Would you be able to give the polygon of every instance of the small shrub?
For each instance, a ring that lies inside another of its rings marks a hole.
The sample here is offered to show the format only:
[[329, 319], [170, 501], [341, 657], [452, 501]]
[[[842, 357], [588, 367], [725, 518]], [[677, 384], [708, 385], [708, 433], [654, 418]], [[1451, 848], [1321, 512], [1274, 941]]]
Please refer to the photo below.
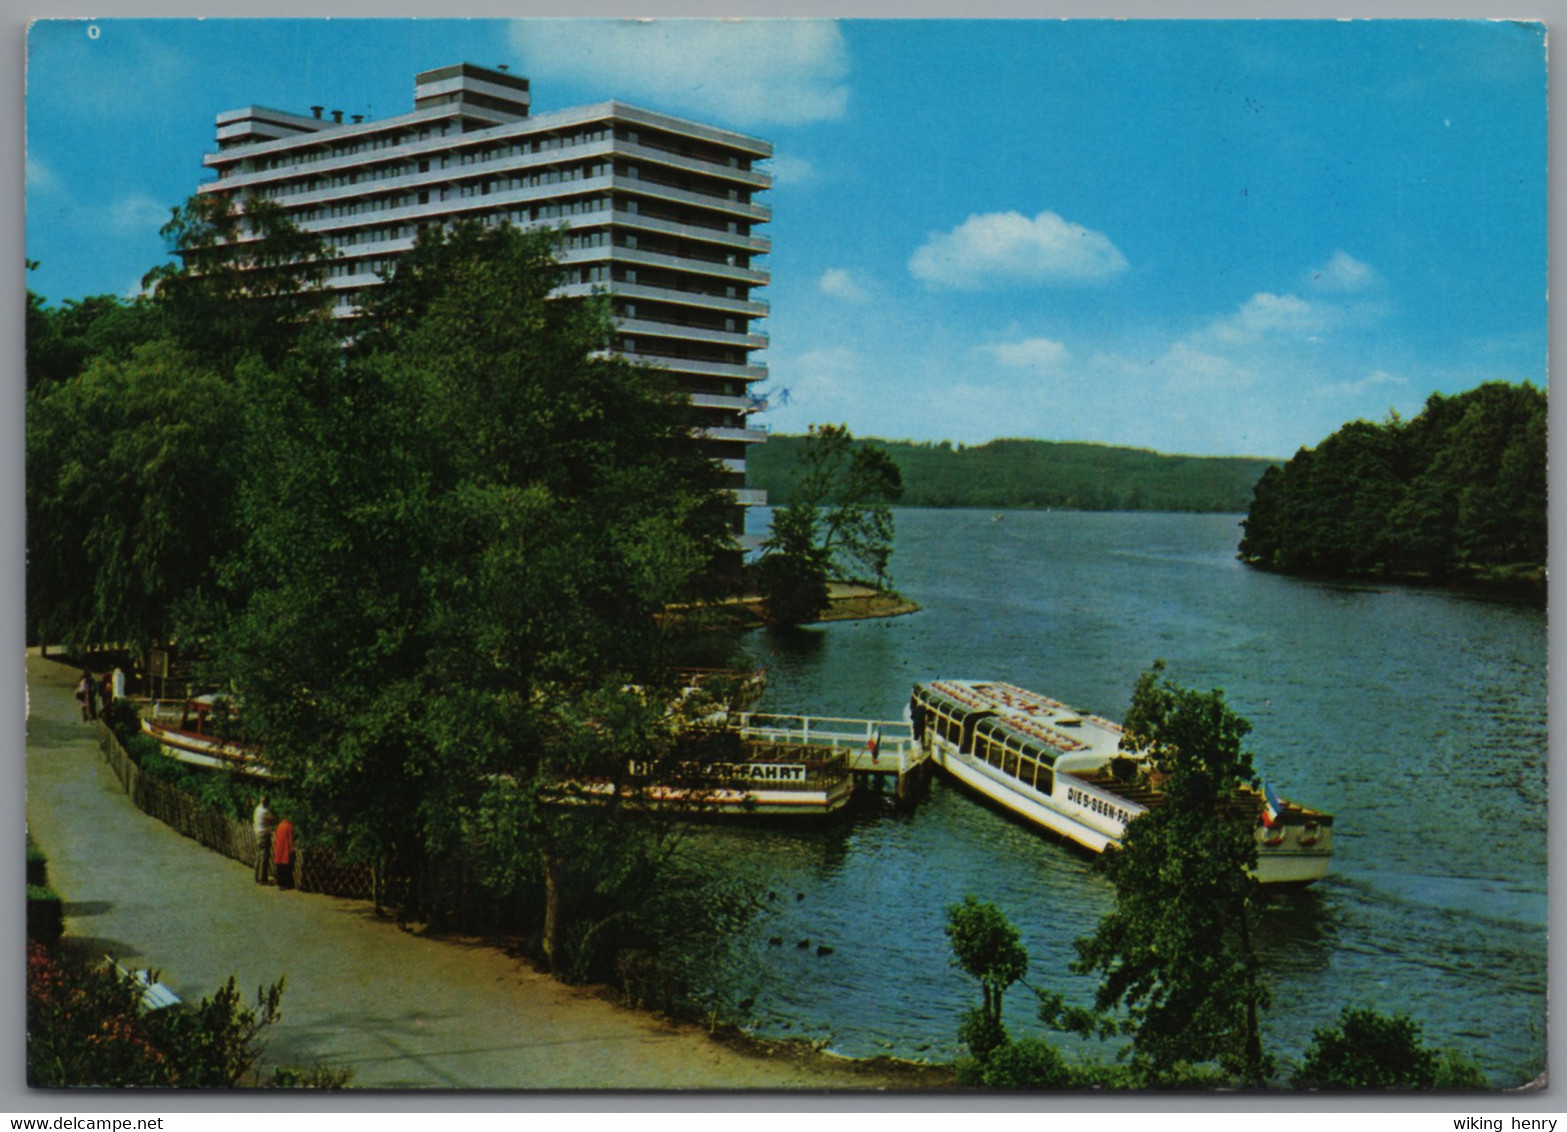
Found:
[[34, 1088], [65, 1088], [85, 1086], [169, 1086], [177, 1084], [177, 1073], [168, 1056], [151, 1041], [138, 1016], [139, 988], [112, 968], [88, 966], [53, 954], [40, 943], [31, 942], [28, 950], [27, 1023], [27, 1080]]
[[994, 1051], [1007, 1044], [1009, 1040], [1004, 1025], [992, 1013], [981, 1008], [976, 1008], [965, 1012], [960, 1021], [958, 1031], [959, 1040], [981, 1064], [985, 1063]]
[[213, 994], [194, 1007], [168, 1009], [148, 1016], [145, 1020], [156, 1044], [167, 1052], [177, 1066], [181, 1087], [214, 1088], [233, 1088], [251, 1072], [264, 1050], [260, 1038], [262, 1031], [281, 1017], [280, 1004], [285, 980], [258, 989], [254, 1008], [244, 1006], [233, 975]]
[[140, 733], [140, 720], [134, 705], [129, 699], [122, 697], [113, 700], [101, 710], [100, 717], [109, 728], [120, 738], [123, 744], [128, 736]]
[[27, 1052], [29, 1084], [40, 1088], [113, 1087], [233, 1087], [250, 1077], [262, 1052], [261, 1032], [279, 1018], [283, 981], [258, 991], [255, 1008], [242, 1005], [234, 979], [194, 1007], [183, 1005], [145, 1014], [141, 1009], [142, 985], [111, 966], [85, 963], [32, 942], [28, 954]]
[[31, 845], [26, 850], [26, 884], [31, 887], [43, 887], [47, 885], [47, 857], [42, 851]]
[[1424, 1046], [1419, 1025], [1406, 1015], [1384, 1016], [1369, 1008], [1344, 1007], [1336, 1025], [1316, 1027], [1301, 1068], [1291, 1080], [1297, 1087], [1317, 1089], [1428, 1089], [1434, 1086], [1438, 1055]]
[[1457, 1051], [1448, 1049], [1439, 1053], [1432, 1086], [1437, 1091], [1488, 1091], [1495, 1087], [1476, 1063]]
[[1008, 1042], [993, 1050], [983, 1066], [982, 1081], [986, 1088], [1013, 1090], [1059, 1090], [1073, 1087], [1074, 1075], [1055, 1046], [1037, 1036], [1028, 1036], [1013, 1042]]
[[28, 937], [50, 947], [59, 940], [63, 933], [63, 904], [60, 895], [50, 888], [29, 884], [26, 891], [27, 900], [26, 925]]
[[353, 1069], [318, 1064], [307, 1067], [279, 1066], [274, 1069], [269, 1085], [275, 1088], [326, 1089], [342, 1089], [348, 1086], [353, 1076]]

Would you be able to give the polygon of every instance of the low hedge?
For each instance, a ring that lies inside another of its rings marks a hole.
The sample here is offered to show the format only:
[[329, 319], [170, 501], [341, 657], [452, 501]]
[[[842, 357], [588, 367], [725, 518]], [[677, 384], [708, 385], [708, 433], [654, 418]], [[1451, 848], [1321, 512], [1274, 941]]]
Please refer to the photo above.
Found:
[[53, 890], [45, 886], [29, 884], [27, 888], [27, 907], [26, 920], [28, 937], [48, 946], [53, 946], [63, 935], [63, 904], [61, 896]]
[[47, 857], [42, 851], [30, 845], [26, 851], [26, 884], [30, 887], [36, 887], [41, 888], [47, 885]]

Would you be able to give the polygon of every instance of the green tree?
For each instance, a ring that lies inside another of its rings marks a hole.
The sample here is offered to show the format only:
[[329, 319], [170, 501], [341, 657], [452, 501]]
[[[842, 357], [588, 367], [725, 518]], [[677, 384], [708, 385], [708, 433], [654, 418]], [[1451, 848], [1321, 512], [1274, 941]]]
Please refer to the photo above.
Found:
[[1296, 1087], [1314, 1089], [1428, 1089], [1434, 1086], [1439, 1062], [1438, 1054], [1424, 1047], [1419, 1025], [1406, 1015], [1385, 1016], [1370, 1008], [1344, 1007], [1336, 1024], [1315, 1028], [1302, 1065], [1291, 1081]]
[[729, 543], [718, 470], [689, 445], [687, 408], [657, 374], [602, 355], [610, 324], [602, 304], [548, 298], [558, 279], [551, 234], [462, 226], [424, 236], [366, 308], [366, 332], [346, 362], [298, 352], [247, 384], [245, 519], [249, 537], [228, 578], [246, 604], [221, 643], [226, 664], [246, 697], [246, 726], [340, 844], [415, 878], [403, 912], [437, 920], [452, 906], [475, 835], [484, 836], [489, 883], [535, 905], [548, 963], [567, 977], [604, 963], [626, 918], [604, 923], [611, 894], [647, 886], [663, 861], [656, 824], [631, 803], [558, 804], [585, 783], [621, 784], [629, 760], [666, 761], [673, 756], [667, 720], [681, 629], [658, 616], [669, 602], [701, 594]]
[[48, 307], [43, 297], [28, 291], [26, 318], [26, 384], [29, 391], [48, 383], [60, 383], [81, 373], [92, 359], [101, 358], [124, 362], [136, 347], [159, 336], [158, 320], [151, 304], [140, 298], [128, 301], [105, 295], [65, 301], [57, 308]]
[[184, 609], [214, 589], [218, 560], [232, 549], [237, 407], [233, 386], [171, 342], [160, 339], [137, 347], [126, 361], [100, 356], [78, 378], [39, 384], [27, 400], [28, 605], [31, 631], [42, 641], [77, 647], [123, 641], [144, 647], [173, 637]]
[[752, 567], [755, 585], [762, 596], [770, 619], [780, 624], [798, 624], [815, 620], [829, 605], [828, 557], [818, 544], [818, 513], [814, 507], [791, 505], [774, 512], [770, 534], [764, 544], [764, 556]]
[[1028, 956], [1015, 927], [995, 904], [980, 901], [971, 893], [961, 904], [948, 905], [945, 930], [958, 966], [981, 983], [982, 1003], [978, 1010], [966, 1014], [959, 1034], [979, 1061], [984, 1062], [1007, 1041], [1003, 1018], [1003, 998], [1005, 991], [1028, 972]]
[[1163, 677], [1161, 662], [1140, 677], [1125, 724], [1127, 745], [1145, 752], [1164, 790], [1165, 802], [1129, 825], [1123, 848], [1106, 861], [1116, 894], [1114, 906], [1092, 936], [1078, 941], [1077, 972], [1101, 974], [1094, 1007], [1101, 1012], [1124, 1007], [1135, 1027], [1133, 1062], [1150, 1085], [1169, 1080], [1186, 1065], [1214, 1061], [1250, 1082], [1262, 1083], [1270, 1068], [1260, 1043], [1258, 1013], [1269, 997], [1252, 944], [1249, 923], [1258, 889], [1252, 874], [1258, 853], [1252, 827], [1231, 817], [1228, 804], [1236, 787], [1257, 782], [1250, 755], [1241, 745], [1250, 725], [1226, 707], [1222, 693], [1186, 690]]
[[253, 194], [240, 200], [229, 194], [197, 194], [175, 209], [161, 231], [169, 250], [179, 259], [154, 268], [143, 278], [144, 289], [151, 293], [166, 332], [207, 365], [228, 374], [246, 357], [255, 357], [274, 367], [295, 348], [304, 334], [335, 340], [336, 330], [332, 325], [332, 292], [324, 286], [335, 252], [321, 236], [301, 230], [278, 203]]
[[812, 425], [799, 453], [799, 471], [789, 491], [787, 510], [813, 513], [813, 545], [825, 559], [828, 569], [843, 577], [885, 584], [893, 539], [894, 525], [889, 506], [902, 495], [902, 477], [897, 463], [879, 446], [855, 441], [845, 425]]
[[1288, 572], [1337, 575], [1358, 573], [1483, 578], [1503, 567], [1514, 573], [1543, 570], [1547, 551], [1546, 471], [1547, 409], [1545, 394], [1532, 386], [1490, 382], [1456, 396], [1432, 395], [1419, 415], [1408, 422], [1394, 415], [1380, 425], [1358, 420], [1345, 425], [1313, 449], [1303, 449], [1282, 468], [1264, 474], [1256, 486], [1239, 553], [1247, 563]]

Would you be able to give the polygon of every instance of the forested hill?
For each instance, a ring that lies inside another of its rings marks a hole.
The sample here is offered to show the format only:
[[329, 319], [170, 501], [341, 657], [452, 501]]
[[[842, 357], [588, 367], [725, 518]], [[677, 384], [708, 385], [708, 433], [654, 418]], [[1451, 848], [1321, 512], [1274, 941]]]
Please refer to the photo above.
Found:
[[1240, 556], [1252, 564], [1292, 573], [1518, 581], [1543, 587], [1547, 548], [1547, 397], [1532, 385], [1493, 382], [1451, 397], [1433, 393], [1417, 418], [1376, 424], [1362, 421], [1348, 423], [1314, 449], [1303, 449], [1284, 466], [1264, 474], [1246, 520]]
[[[1245, 512], [1255, 484], [1272, 461], [1254, 458], [1171, 456], [1145, 450], [1093, 444], [1004, 439], [977, 446], [866, 440], [885, 450], [899, 466], [905, 487], [899, 505], [915, 507], [1033, 508], [1223, 512]], [[806, 437], [777, 434], [748, 452], [751, 486], [768, 490], [771, 503], [787, 505], [799, 470], [799, 453]]]

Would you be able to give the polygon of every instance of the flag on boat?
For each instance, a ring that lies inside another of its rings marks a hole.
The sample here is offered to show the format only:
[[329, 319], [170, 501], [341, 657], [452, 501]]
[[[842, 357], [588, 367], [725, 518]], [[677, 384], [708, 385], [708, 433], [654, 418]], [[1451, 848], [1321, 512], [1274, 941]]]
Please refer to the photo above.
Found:
[[879, 750], [881, 738], [881, 728], [878, 727], [875, 733], [868, 742], [867, 749], [873, 763], [877, 762], [879, 757]]
[[1284, 808], [1270, 784], [1264, 780], [1264, 793], [1265, 803], [1262, 816], [1265, 827], [1272, 828], [1279, 824]]

